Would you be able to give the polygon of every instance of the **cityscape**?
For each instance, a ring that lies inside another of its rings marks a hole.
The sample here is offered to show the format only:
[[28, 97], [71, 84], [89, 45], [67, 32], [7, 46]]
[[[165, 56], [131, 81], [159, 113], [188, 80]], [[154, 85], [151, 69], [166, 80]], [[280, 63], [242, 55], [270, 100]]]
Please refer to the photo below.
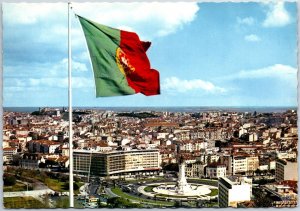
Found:
[[3, 207], [7, 209], [26, 208], [211, 208], [290, 208], [298, 206], [298, 122], [298, 79], [298, 6], [296, 1], [240, 2], [235, 1], [225, 2], [111, 2], [3, 3], [3, 125], [2, 129], [3, 175]]
[[[73, 111], [73, 147], [75, 208], [124, 208], [213, 207], [297, 207], [297, 183], [298, 179], [297, 148], [298, 137], [297, 132], [297, 111], [293, 108], [268, 108], [252, 108], [250, 112], [239, 108], [200, 109], [196, 107], [192, 109], [176, 108], [170, 110], [143, 108], [133, 110], [127, 109], [99, 109], [78, 108]], [[68, 108], [43, 108], [33, 111], [4, 109], [3, 145], [4, 177], [4, 208], [48, 208], [69, 207], [68, 193], [69, 185], [68, 173], [69, 159]]]

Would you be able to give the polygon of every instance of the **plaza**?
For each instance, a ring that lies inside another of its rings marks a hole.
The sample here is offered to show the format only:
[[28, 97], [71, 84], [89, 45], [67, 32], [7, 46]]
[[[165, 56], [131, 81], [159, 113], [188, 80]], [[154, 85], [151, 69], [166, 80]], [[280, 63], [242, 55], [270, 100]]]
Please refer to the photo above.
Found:
[[175, 182], [169, 182], [167, 183], [149, 183], [141, 186], [137, 188], [138, 192], [148, 197], [155, 198], [153, 199], [163, 198], [167, 200], [169, 199], [180, 200], [199, 199], [208, 200], [213, 199], [217, 197], [217, 194], [214, 195], [215, 192], [211, 190], [217, 190], [217, 187], [209, 185], [194, 183], [190, 183], [191, 190], [188, 192], [180, 194], [178, 194], [177, 190], [177, 186]]

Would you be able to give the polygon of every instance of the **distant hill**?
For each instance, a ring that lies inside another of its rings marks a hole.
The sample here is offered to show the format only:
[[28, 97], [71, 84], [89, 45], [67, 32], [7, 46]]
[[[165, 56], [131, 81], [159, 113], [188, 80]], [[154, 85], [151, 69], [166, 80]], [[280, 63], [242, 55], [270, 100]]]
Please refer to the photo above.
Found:
[[134, 113], [136, 112], [131, 112], [129, 113], [118, 113], [117, 116], [120, 117], [130, 117], [143, 119], [144, 118], [151, 118], [158, 117], [158, 116], [151, 113], [146, 112], [142, 112]]

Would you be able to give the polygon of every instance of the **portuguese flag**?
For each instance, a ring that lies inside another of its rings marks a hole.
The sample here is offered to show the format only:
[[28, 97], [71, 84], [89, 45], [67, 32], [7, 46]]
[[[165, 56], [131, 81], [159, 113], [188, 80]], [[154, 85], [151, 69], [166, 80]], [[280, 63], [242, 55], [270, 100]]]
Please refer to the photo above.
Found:
[[149, 48], [151, 43], [141, 41], [136, 33], [116, 29], [93, 22], [82, 17], [78, 16], [80, 22], [86, 38], [94, 73], [96, 89], [96, 97], [127, 95], [141, 93], [147, 96], [160, 94], [159, 73], [158, 71], [150, 68], [150, 63], [146, 54], [147, 49]]

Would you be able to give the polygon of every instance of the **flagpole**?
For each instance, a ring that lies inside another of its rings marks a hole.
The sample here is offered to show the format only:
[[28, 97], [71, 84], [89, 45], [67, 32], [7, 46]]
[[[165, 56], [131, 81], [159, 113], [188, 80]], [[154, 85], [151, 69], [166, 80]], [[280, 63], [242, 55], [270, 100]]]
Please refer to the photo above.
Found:
[[74, 199], [73, 180], [73, 142], [72, 119], [72, 84], [71, 65], [71, 28], [70, 11], [72, 7], [70, 2], [68, 2], [68, 94], [69, 114], [69, 199], [70, 205], [69, 205], [72, 209], [74, 206]]

